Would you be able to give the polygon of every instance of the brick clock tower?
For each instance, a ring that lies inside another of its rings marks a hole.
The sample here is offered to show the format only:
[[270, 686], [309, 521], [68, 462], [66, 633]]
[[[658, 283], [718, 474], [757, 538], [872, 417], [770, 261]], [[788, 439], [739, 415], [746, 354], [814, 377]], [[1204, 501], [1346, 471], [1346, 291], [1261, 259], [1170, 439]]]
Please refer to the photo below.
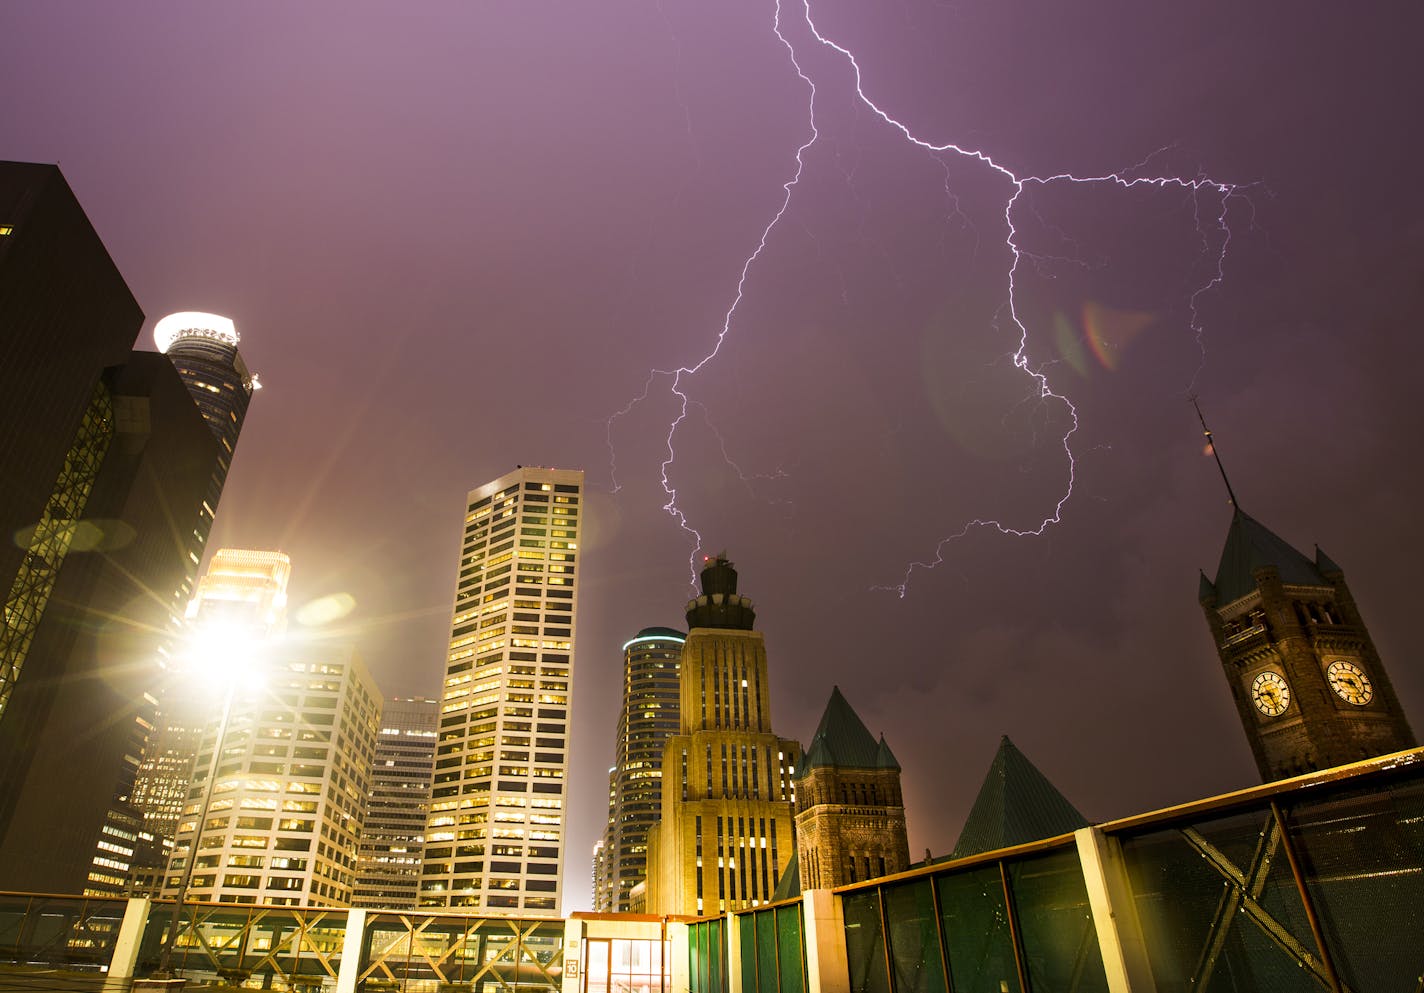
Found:
[[1200, 601], [1263, 781], [1271, 781], [1417, 746], [1416, 741], [1340, 568], [1318, 547], [1312, 561], [1238, 508], [1234, 512], [1215, 582], [1201, 576]]

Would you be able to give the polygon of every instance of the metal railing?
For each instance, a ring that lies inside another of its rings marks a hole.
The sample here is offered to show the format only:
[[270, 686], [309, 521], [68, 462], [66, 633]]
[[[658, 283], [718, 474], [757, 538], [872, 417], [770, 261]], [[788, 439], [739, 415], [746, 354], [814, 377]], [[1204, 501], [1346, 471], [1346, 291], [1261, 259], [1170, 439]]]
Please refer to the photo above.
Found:
[[[861, 993], [1174, 993], [1261, 990], [1283, 993], [1424, 993], [1424, 753], [1424, 748], [1100, 825], [1068, 834], [721, 917], [681, 924], [671, 955], [692, 993], [800, 993], [834, 984]], [[175, 950], [176, 971], [194, 980], [294, 990], [474, 993], [576, 989], [577, 950], [564, 939], [576, 921], [485, 917], [436, 912], [197, 904], [184, 907]], [[167, 904], [67, 896], [0, 893], [0, 990], [124, 989], [127, 974], [145, 975], [157, 965]], [[807, 908], [813, 899], [823, 903], [810, 929]], [[584, 926], [621, 927], [617, 915]]]
[[[850, 988], [858, 993], [1084, 993], [1153, 985], [1158, 992], [1268, 990], [1289, 993], [1418, 993], [1424, 989], [1424, 750], [1414, 750], [1105, 824], [1092, 829], [836, 890], [842, 901]], [[1108, 870], [1082, 850], [1102, 845], [1111, 857]], [[1133, 957], [1141, 980], [1132, 984]]]

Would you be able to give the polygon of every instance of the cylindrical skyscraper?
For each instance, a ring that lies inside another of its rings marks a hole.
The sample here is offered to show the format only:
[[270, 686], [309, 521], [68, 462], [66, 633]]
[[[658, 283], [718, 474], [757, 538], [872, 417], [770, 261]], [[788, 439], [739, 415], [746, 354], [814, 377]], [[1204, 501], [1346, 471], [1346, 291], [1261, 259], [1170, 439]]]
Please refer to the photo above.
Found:
[[665, 627], [646, 627], [623, 646], [624, 662], [623, 698], [610, 785], [610, 819], [602, 854], [603, 878], [595, 897], [595, 911], [630, 912], [630, 891], [647, 876], [647, 833], [661, 814], [663, 752], [667, 739], [679, 732], [680, 698], [679, 672], [684, 633]]
[[219, 484], [225, 479], [253, 390], [261, 388], [256, 375], [249, 371], [237, 348], [240, 338], [232, 319], [206, 313], [180, 312], [161, 319], [153, 329], [157, 349], [168, 356], [183, 379], [207, 423], [223, 447]]

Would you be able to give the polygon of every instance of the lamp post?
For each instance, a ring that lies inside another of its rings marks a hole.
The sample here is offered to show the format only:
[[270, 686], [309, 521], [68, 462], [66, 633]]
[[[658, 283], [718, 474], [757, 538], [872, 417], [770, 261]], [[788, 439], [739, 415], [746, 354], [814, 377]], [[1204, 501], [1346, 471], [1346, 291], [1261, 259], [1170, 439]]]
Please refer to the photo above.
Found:
[[172, 957], [187, 891], [191, 882], [207, 819], [209, 815], [227, 734], [237, 693], [245, 685], [255, 685], [256, 665], [264, 646], [247, 631], [222, 625], [207, 625], [197, 631], [189, 640], [187, 655], [192, 659], [201, 661], [205, 668], [217, 668], [226, 683], [222, 710], [196, 823], [163, 941], [158, 969], [154, 977], [167, 985], [181, 987], [184, 981], [175, 979], [172, 970]]
[[225, 696], [222, 713], [195, 829], [166, 930], [157, 975], [164, 978], [172, 978], [171, 962], [183, 905], [196, 861], [205, 824], [209, 813], [220, 761], [237, 687], [237, 682], [234, 678], [229, 683]]

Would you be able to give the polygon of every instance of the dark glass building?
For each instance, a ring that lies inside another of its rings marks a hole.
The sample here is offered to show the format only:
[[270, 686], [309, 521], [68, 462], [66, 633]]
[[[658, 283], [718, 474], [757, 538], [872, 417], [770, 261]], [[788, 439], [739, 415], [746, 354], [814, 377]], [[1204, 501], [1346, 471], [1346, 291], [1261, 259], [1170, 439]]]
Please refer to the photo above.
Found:
[[[101, 377], [105, 368], [125, 361], [144, 320], [140, 309], [57, 166], [0, 161], [0, 309], [4, 322], [0, 342], [0, 527], [0, 594], [5, 600], [0, 636], [0, 717], [2, 721], [61, 566], [74, 543], [74, 533], [108, 443], [113, 405]], [[11, 758], [0, 754], [0, 833], [5, 824], [7, 788], [12, 779]]]
[[[203, 552], [247, 398], [225, 415], [226, 444], [194, 401], [193, 374], [181, 374], [167, 356], [130, 350], [143, 322], [143, 315], [61, 174], [55, 166], [0, 162], [0, 481], [0, 594], [5, 600], [0, 635], [0, 889], [52, 892], [120, 892], [139, 824], [130, 802], [136, 768], [150, 729], [165, 643], [175, 630]], [[231, 365], [241, 387], [252, 385], [233, 348]]]
[[[121, 892], [141, 820], [130, 804], [135, 775], [154, 716], [154, 695], [162, 675], [160, 651], [178, 624], [178, 591], [188, 586], [203, 548], [192, 526], [209, 488], [218, 447], [172, 364], [156, 352], [133, 352], [126, 364], [106, 370], [100, 383], [110, 414], [106, 427], [80, 439], [94, 451], [103, 448], [75, 534], [83, 541], [72, 543], [32, 637], [27, 660], [0, 724], [0, 756], [4, 756], [6, 816], [0, 830], [0, 888], [47, 892]], [[179, 531], [174, 522], [192, 522]], [[188, 540], [174, 542], [175, 531]]]

